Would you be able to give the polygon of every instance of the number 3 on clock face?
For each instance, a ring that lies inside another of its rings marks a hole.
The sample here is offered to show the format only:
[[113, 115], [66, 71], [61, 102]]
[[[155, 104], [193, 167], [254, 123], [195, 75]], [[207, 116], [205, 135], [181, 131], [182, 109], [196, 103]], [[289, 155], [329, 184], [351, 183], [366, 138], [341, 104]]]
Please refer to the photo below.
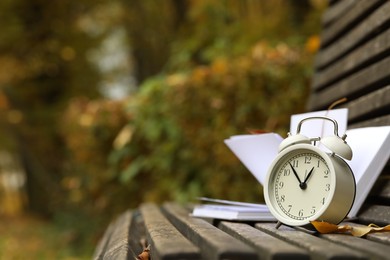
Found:
[[331, 189], [331, 179], [329, 175], [329, 168], [324, 159], [317, 154], [308, 151], [304, 151], [292, 156], [288, 156], [278, 164], [275, 169], [276, 175], [270, 180], [275, 183], [270, 185], [273, 187], [274, 198], [279, 210], [287, 217], [296, 220], [304, 220], [314, 215], [325, 203]]

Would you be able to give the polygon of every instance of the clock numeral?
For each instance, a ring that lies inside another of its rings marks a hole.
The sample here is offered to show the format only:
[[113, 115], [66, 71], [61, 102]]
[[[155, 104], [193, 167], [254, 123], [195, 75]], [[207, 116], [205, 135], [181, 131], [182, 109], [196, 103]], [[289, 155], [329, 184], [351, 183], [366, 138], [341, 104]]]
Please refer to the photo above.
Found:
[[320, 166], [320, 160], [318, 160], [317, 163], [317, 168], [321, 167]]
[[281, 195], [280, 201], [283, 202], [285, 202], [285, 195]]
[[290, 174], [290, 169], [284, 169], [283, 172], [284, 177], [285, 176], [289, 176]]
[[283, 183], [282, 181], [278, 183], [279, 190], [280, 188], [281, 190], [284, 186], [284, 181]]
[[309, 156], [305, 156], [304, 163], [307, 164], [311, 164], [311, 159], [313, 158]]
[[329, 172], [329, 170], [325, 170], [324, 173], [324, 178], [328, 178]]
[[301, 217], [302, 217], [304, 213], [303, 210], [304, 209], [300, 209], [298, 213], [298, 216]]
[[289, 214], [292, 208], [292, 205], [288, 205], [288, 211], [287, 211]]
[[325, 192], [326, 191], [330, 191], [330, 184], [326, 184]]
[[312, 206], [312, 208], [310, 212], [310, 214], [313, 214], [311, 215], [315, 214], [316, 210], [316, 207], [314, 206]]
[[325, 204], [325, 197], [323, 197], [320, 203], [323, 205]]
[[293, 160], [292, 162], [292, 166], [296, 168], [299, 167], [299, 161], [297, 160]]

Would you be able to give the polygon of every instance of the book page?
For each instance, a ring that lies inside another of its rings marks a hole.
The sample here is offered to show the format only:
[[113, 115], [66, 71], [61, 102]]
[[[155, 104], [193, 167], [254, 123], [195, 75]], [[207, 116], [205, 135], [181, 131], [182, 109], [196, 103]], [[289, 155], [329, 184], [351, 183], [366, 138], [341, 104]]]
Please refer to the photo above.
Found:
[[273, 133], [268, 133], [264, 134], [257, 134], [247, 135], [233, 136], [228, 139], [223, 140], [225, 143], [239, 159], [244, 165], [261, 184], [264, 185], [265, 178], [269, 167], [272, 161], [278, 153], [278, 147], [280, 143], [283, 139], [280, 135]]
[[349, 214], [350, 217], [355, 217], [371, 189], [390, 157], [390, 126], [384, 126], [382, 127], [371, 127], [352, 129], [347, 131], [347, 136], [346, 141], [351, 146], [353, 153], [352, 161], [346, 161], [350, 166], [354, 174], [356, 182], [356, 195], [354, 204]]

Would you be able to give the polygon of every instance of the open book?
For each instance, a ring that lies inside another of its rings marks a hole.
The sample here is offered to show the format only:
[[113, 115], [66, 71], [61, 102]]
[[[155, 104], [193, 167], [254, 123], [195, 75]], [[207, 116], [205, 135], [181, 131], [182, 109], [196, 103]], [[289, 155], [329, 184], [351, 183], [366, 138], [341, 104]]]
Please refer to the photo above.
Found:
[[[290, 133], [296, 134], [297, 124], [304, 118], [315, 116], [327, 116], [335, 119], [338, 123], [339, 136], [347, 133], [347, 143], [351, 146], [353, 153], [353, 157], [351, 161], [346, 161], [351, 168], [354, 174], [356, 182], [356, 195], [354, 203], [348, 217], [355, 217], [379, 175], [386, 164], [390, 156], [390, 126], [376, 127], [370, 127], [346, 130], [347, 124], [347, 109], [337, 109], [335, 110], [314, 112], [295, 115], [291, 116]], [[273, 133], [265, 133], [267, 134], [243, 135], [233, 136], [225, 140], [226, 144], [261, 184], [264, 185], [265, 178], [269, 167], [271, 163], [278, 153], [278, 146], [283, 139], [280, 135]], [[313, 120], [303, 124], [300, 133], [309, 137], [321, 137], [333, 134], [333, 125], [329, 124], [325, 124], [321, 121]]]

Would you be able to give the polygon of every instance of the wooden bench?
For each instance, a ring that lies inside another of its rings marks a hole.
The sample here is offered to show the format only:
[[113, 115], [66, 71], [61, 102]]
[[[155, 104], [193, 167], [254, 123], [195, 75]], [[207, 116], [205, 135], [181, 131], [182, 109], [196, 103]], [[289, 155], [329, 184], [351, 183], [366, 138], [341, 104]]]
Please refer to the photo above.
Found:
[[[390, 259], [390, 232], [368, 234], [363, 239], [346, 234], [329, 234], [323, 235], [303, 231], [283, 226], [276, 230], [275, 223], [244, 223], [202, 219], [190, 217], [191, 207], [178, 205], [173, 203], [167, 203], [161, 206], [150, 204], [141, 205], [138, 209], [126, 211], [110, 224], [96, 250], [94, 259], [135, 259], [143, 250], [146, 245], [150, 245], [150, 254], [152, 259]], [[331, 1], [328, 9], [323, 17], [322, 45], [315, 63], [315, 72], [307, 111], [326, 109], [333, 101], [345, 97], [349, 100], [341, 106], [349, 108], [348, 122], [350, 128], [390, 125], [390, 1], [380, 0], [360, 1], [344, 0], [342, 1]], [[358, 215], [358, 220], [350, 225], [363, 225], [374, 222], [379, 225], [390, 224], [390, 168], [389, 161]]]

